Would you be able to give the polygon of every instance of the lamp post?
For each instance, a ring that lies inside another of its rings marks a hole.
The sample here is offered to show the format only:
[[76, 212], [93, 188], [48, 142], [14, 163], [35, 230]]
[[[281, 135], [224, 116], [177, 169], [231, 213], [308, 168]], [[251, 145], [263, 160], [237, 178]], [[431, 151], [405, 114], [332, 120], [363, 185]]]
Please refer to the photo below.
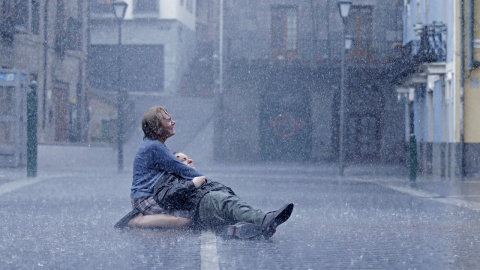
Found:
[[339, 175], [343, 176], [344, 172], [345, 162], [344, 135], [345, 125], [345, 83], [346, 71], [345, 64], [346, 66], [345, 54], [346, 50], [350, 49], [352, 41], [352, 37], [346, 35], [346, 22], [351, 4], [351, 1], [339, 1], [338, 4], [340, 15], [342, 17], [343, 27], [343, 39], [345, 43], [345, 47], [341, 51], [341, 76], [340, 99], [340, 113], [339, 148]]
[[38, 123], [37, 114], [38, 109], [37, 94], [37, 89], [38, 83], [33, 79], [29, 84], [30, 90], [27, 94], [27, 177], [37, 177], [37, 150], [38, 146], [37, 139], [37, 121]]
[[118, 156], [118, 170], [119, 172], [123, 171], [123, 148], [124, 126], [123, 128], [124, 120], [124, 111], [125, 95], [126, 95], [121, 74], [122, 72], [121, 54], [120, 51], [122, 43], [122, 23], [125, 16], [126, 11], [128, 4], [122, 1], [115, 1], [112, 5], [113, 12], [118, 25], [118, 45], [117, 54], [118, 76], [117, 80], [118, 84], [117, 109], [117, 134]]

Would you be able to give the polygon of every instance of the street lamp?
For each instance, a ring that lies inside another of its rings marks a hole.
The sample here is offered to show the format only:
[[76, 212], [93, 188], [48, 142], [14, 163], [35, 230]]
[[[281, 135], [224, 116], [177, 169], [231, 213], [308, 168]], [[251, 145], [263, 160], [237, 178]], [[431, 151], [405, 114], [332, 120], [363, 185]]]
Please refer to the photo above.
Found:
[[343, 37], [345, 48], [342, 48], [341, 53], [341, 76], [340, 99], [340, 121], [339, 140], [340, 138], [339, 147], [339, 175], [343, 177], [344, 171], [345, 156], [344, 143], [345, 116], [345, 82], [346, 72], [345, 63], [346, 65], [345, 54], [346, 50], [350, 49], [352, 42], [352, 37], [346, 35], [346, 21], [352, 2], [350, 1], [339, 1], [338, 4], [339, 11], [342, 18], [343, 26]]
[[124, 114], [123, 110], [125, 101], [125, 95], [126, 95], [121, 74], [122, 70], [121, 55], [120, 51], [122, 43], [122, 23], [125, 16], [126, 11], [128, 4], [122, 1], [115, 1], [112, 5], [112, 9], [116, 20], [118, 25], [118, 45], [117, 54], [118, 76], [117, 84], [118, 88], [117, 105], [117, 134], [118, 156], [118, 170], [119, 172], [123, 171], [123, 144], [124, 130], [123, 126], [124, 122]]
[[353, 36], [349, 35], [346, 35], [345, 38], [345, 49], [346, 51], [350, 50], [353, 42]]
[[352, 2], [350, 1], [339, 1], [338, 4], [340, 15], [343, 18], [341, 19], [345, 19], [349, 16], [348, 15]]

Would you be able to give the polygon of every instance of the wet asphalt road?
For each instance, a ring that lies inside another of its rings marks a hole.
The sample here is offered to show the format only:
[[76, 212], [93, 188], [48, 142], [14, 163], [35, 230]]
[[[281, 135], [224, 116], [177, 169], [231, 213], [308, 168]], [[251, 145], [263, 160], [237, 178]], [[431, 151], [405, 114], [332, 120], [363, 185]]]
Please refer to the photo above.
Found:
[[[130, 173], [119, 174], [110, 169], [90, 168], [79, 168], [41, 173], [34, 183], [22, 180], [11, 181], [0, 186], [0, 269], [476, 269], [480, 268], [480, 212], [393, 190], [375, 183], [336, 178], [331, 171], [323, 171], [314, 167], [292, 169], [288, 166], [250, 167], [226, 167], [199, 169], [211, 178], [231, 186], [237, 194], [255, 207], [268, 211], [273, 210], [288, 202], [292, 202], [296, 205], [290, 220], [279, 227], [276, 234], [269, 240], [227, 240], [207, 232], [184, 230], [154, 230], [148, 229], [116, 230], [112, 225], [130, 210], [129, 191], [131, 180]], [[8, 193], [5, 185], [17, 182], [25, 184], [12, 187]]]

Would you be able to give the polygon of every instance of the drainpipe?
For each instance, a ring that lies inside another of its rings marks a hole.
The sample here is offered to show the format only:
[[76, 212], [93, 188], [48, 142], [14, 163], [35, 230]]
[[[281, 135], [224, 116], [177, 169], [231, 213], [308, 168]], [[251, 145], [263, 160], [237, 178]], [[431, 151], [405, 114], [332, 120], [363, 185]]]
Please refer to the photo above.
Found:
[[461, 178], [463, 178], [464, 174], [465, 161], [464, 154], [464, 116], [465, 112], [464, 95], [465, 75], [464, 77], [465, 69], [464, 62], [465, 54], [464, 50], [465, 42], [464, 37], [465, 33], [464, 29], [465, 21], [464, 13], [465, 9], [464, 0], [461, 0], [460, 3], [460, 61], [460, 165], [460, 169], [459, 173]]
[[474, 69], [473, 48], [473, 27], [474, 29], [473, 20], [474, 12], [473, 8], [474, 8], [473, 4], [473, 0], [467, 0], [467, 69], [470, 71]]
[[314, 46], [313, 54], [311, 57], [311, 62], [315, 62], [315, 58], [318, 54], [318, 45], [316, 29], [316, 25], [315, 23], [317, 18], [316, 13], [316, 9], [314, 4], [314, 0], [312, 0], [310, 1], [311, 9], [312, 28], [313, 32], [313, 48]]
[[44, 130], [46, 125], [46, 112], [47, 80], [48, 58], [48, 10], [49, 0], [45, 0], [44, 13], [44, 45], [43, 43], [44, 48], [43, 79], [43, 83], [42, 104], [42, 130]]

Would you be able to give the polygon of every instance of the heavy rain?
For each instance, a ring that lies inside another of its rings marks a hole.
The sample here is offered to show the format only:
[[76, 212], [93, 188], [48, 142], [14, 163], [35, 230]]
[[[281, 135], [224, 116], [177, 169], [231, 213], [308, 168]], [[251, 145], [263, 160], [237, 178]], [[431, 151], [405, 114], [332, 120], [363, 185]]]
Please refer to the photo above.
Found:
[[125, 0], [0, 0], [0, 269], [480, 269], [480, 132], [478, 128], [480, 92], [480, 2], [470, 0]]

